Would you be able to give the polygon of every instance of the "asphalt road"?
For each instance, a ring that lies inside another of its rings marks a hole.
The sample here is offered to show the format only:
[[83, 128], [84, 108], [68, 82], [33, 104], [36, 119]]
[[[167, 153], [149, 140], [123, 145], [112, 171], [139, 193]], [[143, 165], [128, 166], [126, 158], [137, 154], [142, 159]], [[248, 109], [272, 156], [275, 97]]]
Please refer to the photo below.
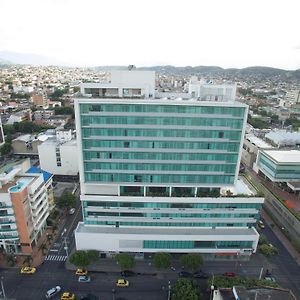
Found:
[[[75, 293], [78, 299], [87, 293], [91, 292], [99, 296], [101, 300], [114, 300], [120, 297], [130, 300], [166, 300], [168, 297], [168, 280], [173, 285], [177, 278], [177, 274], [179, 270], [174, 271], [166, 277], [162, 276], [161, 278], [155, 276], [143, 275], [129, 278], [130, 284], [129, 288], [118, 288], [115, 283], [119, 277], [118, 274], [110, 273], [90, 273], [92, 280], [90, 283], [78, 283], [77, 278], [73, 271], [66, 270], [64, 261], [54, 261], [45, 261], [34, 275], [21, 275], [18, 269], [9, 269], [0, 271], [0, 276], [3, 277], [3, 284], [7, 297], [19, 300], [38, 299], [45, 299], [45, 294], [47, 290], [58, 285], [62, 287], [62, 292], [67, 291]], [[248, 262], [239, 261], [223, 262], [205, 262], [202, 269], [209, 274], [221, 274], [228, 271], [235, 272], [240, 275], [258, 278], [262, 267], [269, 269], [276, 280], [281, 286], [292, 290], [298, 299], [300, 299], [300, 268], [280, 241], [266, 224], [266, 228], [262, 232], [273, 245], [279, 249], [279, 254], [268, 261], [255, 258]], [[67, 215], [62, 225], [59, 230], [59, 233], [49, 254], [55, 256], [66, 256], [65, 239], [67, 244], [69, 252], [75, 246], [73, 233], [78, 223], [82, 218], [79, 200], [76, 205], [76, 212], [72, 215]], [[202, 289], [205, 285], [205, 280], [197, 280]], [[60, 293], [58, 296], [50, 299], [59, 299]], [[117, 293], [112, 293], [113, 288]]]
[[261, 231], [267, 238], [269, 242], [279, 250], [279, 254], [271, 258], [270, 261], [273, 267], [271, 271], [276, 280], [282, 287], [287, 288], [292, 290], [297, 298], [300, 299], [300, 268], [293, 258], [267, 224], [264, 224], [267, 226]]
[[[168, 292], [168, 280], [164, 279], [159, 279], [153, 276], [137, 276], [128, 278], [131, 286], [122, 288], [116, 286], [116, 282], [119, 277], [118, 274], [96, 273], [90, 273], [92, 280], [90, 283], [80, 283], [77, 281], [78, 277], [71, 271], [65, 270], [63, 262], [45, 262], [34, 275], [29, 275], [19, 274], [19, 270], [3, 270], [1, 273], [5, 289], [6, 297], [13, 298], [18, 300], [39, 299], [45, 299], [45, 294], [47, 290], [58, 285], [62, 287], [62, 292], [66, 291], [75, 293], [78, 300], [89, 292], [99, 296], [101, 300], [108, 300], [120, 297], [124, 297], [129, 300], [135, 300], [139, 299], [148, 300], [166, 300]], [[50, 299], [59, 299], [61, 293]], [[114, 288], [115, 294], [111, 293]]]

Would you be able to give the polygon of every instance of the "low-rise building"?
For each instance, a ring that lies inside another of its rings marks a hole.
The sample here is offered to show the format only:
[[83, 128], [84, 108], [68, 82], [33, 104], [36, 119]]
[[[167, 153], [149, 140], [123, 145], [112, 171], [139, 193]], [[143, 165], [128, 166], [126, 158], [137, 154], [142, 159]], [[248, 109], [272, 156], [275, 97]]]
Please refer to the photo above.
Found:
[[38, 145], [38, 150], [40, 165], [42, 169], [55, 175], [73, 176], [77, 176], [79, 171], [78, 162], [78, 156], [77, 143], [75, 138], [74, 140], [71, 130], [63, 130], [58, 132], [57, 130], [56, 137], [48, 139], [45, 143]]
[[11, 125], [12, 125], [16, 122], [28, 121], [32, 121], [32, 113], [31, 109], [24, 109], [24, 110], [16, 112], [16, 113], [10, 115], [10, 116], [6, 124]]
[[23, 156], [32, 155], [38, 155], [38, 145], [39, 145], [46, 141], [49, 137], [50, 136], [44, 135], [36, 135], [26, 134], [18, 137], [13, 140], [12, 143], [13, 153], [16, 155], [25, 155]]
[[253, 167], [253, 168], [257, 173], [261, 172], [273, 182], [286, 182], [300, 181], [300, 150], [277, 150], [262, 150], [258, 153], [256, 162]]
[[269, 149], [274, 148], [269, 144], [262, 139], [258, 137], [251, 133], [250, 134], [246, 134], [243, 142], [243, 146], [241, 160], [245, 165], [252, 168], [257, 158], [257, 154], [260, 148], [261, 149]]

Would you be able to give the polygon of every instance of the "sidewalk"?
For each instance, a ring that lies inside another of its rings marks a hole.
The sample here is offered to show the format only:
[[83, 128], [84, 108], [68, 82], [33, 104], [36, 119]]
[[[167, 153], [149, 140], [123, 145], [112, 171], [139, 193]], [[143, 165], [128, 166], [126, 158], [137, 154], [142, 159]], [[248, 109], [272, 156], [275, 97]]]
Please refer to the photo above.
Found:
[[[255, 253], [249, 261], [238, 260], [210, 261], [204, 261], [202, 266], [198, 268], [210, 274], [215, 274], [222, 273], [226, 271], [232, 271], [243, 276], [245, 275], [244, 270], [243, 272], [244, 267], [250, 267], [257, 270], [257, 278], [262, 266], [265, 270], [268, 269], [273, 269], [272, 264], [266, 257], [259, 253]], [[172, 263], [171, 267], [164, 269], [159, 269], [154, 266], [152, 259], [147, 258], [143, 259], [135, 259], [135, 265], [131, 270], [138, 274], [157, 276], [161, 278], [167, 278], [175, 276], [178, 277], [178, 272], [182, 271], [186, 271], [191, 272], [190, 270], [183, 268], [178, 258], [172, 258]], [[115, 259], [111, 258], [100, 258], [98, 261], [93, 263], [88, 266], [88, 270], [91, 272], [116, 273], [120, 273], [122, 269], [117, 263]], [[65, 265], [66, 269], [75, 271], [77, 268], [73, 265], [66, 261]]]

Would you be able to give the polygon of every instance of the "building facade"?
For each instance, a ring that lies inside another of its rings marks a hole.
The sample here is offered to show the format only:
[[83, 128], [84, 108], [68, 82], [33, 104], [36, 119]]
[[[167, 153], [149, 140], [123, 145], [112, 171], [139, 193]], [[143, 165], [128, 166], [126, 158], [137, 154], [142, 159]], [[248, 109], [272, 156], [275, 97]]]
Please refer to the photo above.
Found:
[[300, 150], [274, 150], [263, 150], [259, 151], [255, 165], [254, 169], [257, 173], [261, 172], [273, 182], [286, 182], [300, 181]]
[[38, 145], [38, 152], [41, 169], [51, 173], [54, 175], [73, 176], [77, 176], [79, 171], [78, 168], [78, 156], [77, 143], [72, 133], [72, 130], [60, 130], [56, 132], [56, 136], [52, 138], [47, 139], [43, 144]]
[[48, 194], [43, 178], [43, 174], [25, 174], [24, 172], [29, 166], [29, 160], [26, 160], [21, 163], [13, 166], [8, 165], [1, 169], [0, 176], [0, 248], [9, 253], [14, 253], [31, 254], [34, 246], [46, 227], [46, 220], [49, 215]]
[[77, 249], [96, 249], [105, 254], [122, 252], [147, 253], [162, 251], [178, 253], [199, 252], [209, 256], [251, 254], [256, 250], [259, 235], [254, 228], [263, 199], [255, 197], [220, 197], [220, 189], [234, 185], [237, 180], [241, 149], [248, 109], [246, 105], [230, 100], [224, 102], [168, 99], [87, 99], [81, 98], [75, 100], [76, 123], [79, 152], [79, 164], [83, 221], [78, 224], [75, 234]]

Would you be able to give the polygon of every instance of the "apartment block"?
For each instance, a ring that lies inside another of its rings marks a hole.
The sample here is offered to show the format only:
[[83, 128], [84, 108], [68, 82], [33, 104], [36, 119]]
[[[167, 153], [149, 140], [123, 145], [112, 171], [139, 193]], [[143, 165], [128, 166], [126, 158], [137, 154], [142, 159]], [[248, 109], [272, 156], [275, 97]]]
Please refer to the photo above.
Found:
[[37, 242], [46, 227], [46, 220], [49, 215], [48, 195], [42, 174], [24, 173], [30, 166], [28, 159], [16, 164], [7, 164], [0, 169], [0, 247], [7, 253], [31, 254], [33, 247]]

